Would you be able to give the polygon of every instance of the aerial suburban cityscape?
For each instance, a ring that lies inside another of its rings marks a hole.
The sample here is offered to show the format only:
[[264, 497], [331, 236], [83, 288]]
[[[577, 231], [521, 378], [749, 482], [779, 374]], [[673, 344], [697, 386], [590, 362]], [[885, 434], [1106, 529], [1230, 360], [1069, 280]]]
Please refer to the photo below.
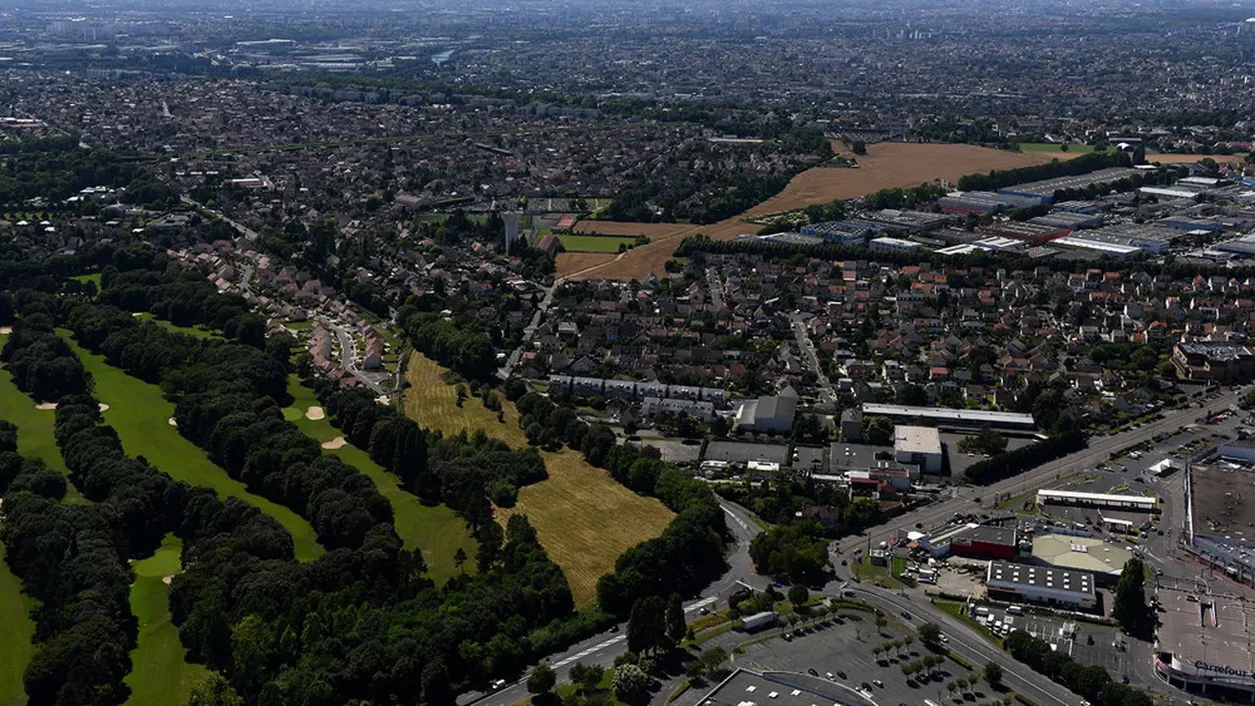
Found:
[[981, 0], [370, 0], [346, 5], [319, 0], [0, 0], [0, 706], [1153, 706], [1255, 702], [1255, 3], [1250, 0]]

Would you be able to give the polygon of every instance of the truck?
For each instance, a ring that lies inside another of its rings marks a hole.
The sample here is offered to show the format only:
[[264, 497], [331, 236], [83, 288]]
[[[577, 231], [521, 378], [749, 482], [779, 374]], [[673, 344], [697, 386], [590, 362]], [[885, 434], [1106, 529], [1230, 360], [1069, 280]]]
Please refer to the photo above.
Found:
[[779, 615], [774, 611], [766, 611], [748, 616], [742, 619], [742, 629], [747, 632], [752, 632], [775, 625]]

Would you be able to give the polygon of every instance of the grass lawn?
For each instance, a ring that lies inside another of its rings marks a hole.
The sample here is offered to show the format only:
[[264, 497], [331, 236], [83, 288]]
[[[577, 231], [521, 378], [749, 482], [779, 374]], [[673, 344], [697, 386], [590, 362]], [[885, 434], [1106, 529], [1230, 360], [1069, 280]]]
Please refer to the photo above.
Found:
[[5, 547], [0, 543], [0, 703], [0, 706], [21, 706], [27, 703], [23, 680], [24, 672], [32, 656], [33, 648], [31, 641], [35, 627], [28, 612], [35, 606], [35, 601], [22, 593], [20, 580], [12, 573], [4, 561]]
[[154, 556], [131, 563], [136, 576], [130, 592], [130, 605], [139, 627], [137, 646], [131, 653], [132, 671], [124, 680], [133, 692], [125, 703], [132, 706], [162, 706], [186, 703], [192, 684], [207, 671], [205, 666], [184, 662], [184, 649], [179, 641], [177, 628], [171, 623], [168, 599], [169, 588], [162, 579], [180, 571], [181, 540], [171, 534], [166, 536]]
[[[1053, 143], [1020, 143], [1020, 149], [1024, 152], [1057, 152], [1062, 153], [1062, 145]], [[1069, 144], [1067, 154], [1086, 154], [1093, 151], [1092, 146], [1081, 144]]]
[[[851, 564], [854, 575], [865, 581], [889, 588], [902, 588], [903, 586], [891, 573], [890, 567], [871, 564], [870, 557], [865, 556], [859, 561]], [[905, 568], [905, 560], [897, 559], [902, 562], [900, 569], [896, 566], [891, 568], [898, 569], [896, 573], [901, 573], [902, 568]]]
[[[395, 528], [406, 548], [420, 550], [433, 580], [442, 583], [457, 572], [453, 557], [460, 546], [469, 558], [464, 570], [473, 572], [477, 546], [464, 520], [445, 505], [426, 506], [415, 496], [403, 490], [395, 477], [373, 461], [366, 452], [349, 443], [339, 448], [325, 451], [359, 470], [371, 479], [393, 508]], [[327, 419], [314, 421], [306, 418], [305, 413], [309, 407], [321, 405], [316, 396], [293, 375], [288, 380], [288, 392], [294, 400], [283, 412], [285, 417], [296, 424], [303, 432], [320, 442], [328, 442], [342, 435]]]
[[110, 408], [103, 413], [105, 421], [116, 429], [127, 455], [136, 456], [142, 455], [155, 466], [175, 478], [195, 485], [213, 488], [221, 495], [238, 497], [276, 518], [292, 534], [297, 559], [308, 562], [324, 553], [310, 524], [291, 510], [252, 493], [239, 481], [234, 479], [207, 458], [205, 452], [183, 437], [168, 423], [174, 413], [174, 405], [164, 398], [159, 387], [130, 376], [123, 371], [107, 364], [103, 357], [79, 347], [66, 329], [57, 331], [79, 356], [94, 379], [94, 395]]
[[201, 327], [189, 327], [176, 325], [166, 320], [154, 317], [152, 314], [144, 312], [138, 314], [135, 318], [141, 321], [151, 321], [168, 330], [176, 333], [180, 333], [203, 339], [214, 339], [221, 340], [225, 337], [219, 332]]
[[[67, 469], [54, 439], [54, 410], [36, 410], [34, 401], [15, 386], [7, 369], [0, 368], [0, 419], [4, 419], [18, 426], [18, 452], [25, 457], [43, 460], [48, 466], [65, 473]], [[66, 502], [73, 503], [86, 502], [73, 484], [67, 484]], [[0, 336], [0, 348], [5, 345], [8, 336]]]
[[617, 253], [620, 244], [633, 245], [636, 241], [635, 237], [615, 236], [575, 235], [558, 235], [557, 237], [566, 251], [575, 252]]
[[92, 273], [90, 274], [74, 276], [68, 278], [84, 283], [90, 281], [94, 282], [98, 290], [101, 286], [101, 280], [102, 276], [101, 273]]
[[979, 624], [977, 621], [967, 614], [964, 603], [952, 601], [937, 600], [935, 603], [936, 607], [949, 613], [970, 626], [977, 632], [982, 635], [988, 640], [997, 646], [1001, 646], [1001, 640], [988, 628]]
[[[613, 480], [608, 473], [587, 463], [577, 451], [565, 450], [561, 452], [542, 452], [549, 478], [520, 489], [516, 507], [498, 509], [497, 520], [503, 522], [513, 513], [527, 514], [549, 556], [563, 569], [577, 604], [582, 607], [595, 599], [596, 581], [614, 567], [615, 560], [625, 550], [645, 540], [658, 536], [674, 515], [657, 500], [640, 496]], [[415, 351], [410, 357], [406, 375], [411, 387], [406, 393], [405, 412], [423, 426], [451, 434], [483, 428], [488, 435], [520, 448], [528, 444], [518, 424], [519, 414], [513, 404], [505, 402], [504, 422], [497, 422], [496, 413], [485, 408], [478, 398], [468, 399], [458, 408], [455, 388], [443, 382], [444, 369]]]

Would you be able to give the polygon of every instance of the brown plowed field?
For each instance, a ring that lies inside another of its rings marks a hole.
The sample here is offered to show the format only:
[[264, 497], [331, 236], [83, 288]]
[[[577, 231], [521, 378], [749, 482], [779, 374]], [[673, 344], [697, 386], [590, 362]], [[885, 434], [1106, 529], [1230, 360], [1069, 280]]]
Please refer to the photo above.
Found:
[[719, 241], [758, 231], [758, 226], [743, 222], [744, 219], [840, 199], [847, 199], [891, 187], [909, 187], [939, 179], [954, 181], [966, 174], [1028, 166], [1047, 162], [1060, 156], [1054, 153], [1032, 152], [1021, 153], [955, 144], [882, 143], [869, 146], [868, 154], [858, 158], [861, 167], [854, 169], [820, 167], [808, 170], [795, 177], [781, 193], [751, 208], [743, 214], [709, 225], [665, 224], [642, 224], [611, 222], [583, 222], [580, 231], [610, 234], [648, 234], [652, 241], [608, 262], [588, 264], [581, 268], [560, 268], [559, 273], [573, 279], [640, 279], [652, 272], [665, 277], [664, 265], [684, 237], [701, 233]]

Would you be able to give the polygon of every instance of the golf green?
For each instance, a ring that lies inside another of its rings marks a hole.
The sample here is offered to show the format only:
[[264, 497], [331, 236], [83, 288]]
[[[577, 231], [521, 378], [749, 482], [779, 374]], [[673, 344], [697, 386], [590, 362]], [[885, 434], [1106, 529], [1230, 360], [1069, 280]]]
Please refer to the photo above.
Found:
[[192, 683], [207, 670], [204, 666], [186, 663], [184, 649], [179, 640], [177, 628], [172, 624], [168, 601], [169, 587], [166, 581], [180, 570], [181, 540], [173, 535], [167, 535], [153, 556], [131, 563], [136, 577], [130, 593], [130, 607], [137, 619], [139, 630], [137, 646], [131, 653], [132, 670], [124, 682], [133, 690], [126, 704], [133, 706], [163, 706], [186, 703]]

